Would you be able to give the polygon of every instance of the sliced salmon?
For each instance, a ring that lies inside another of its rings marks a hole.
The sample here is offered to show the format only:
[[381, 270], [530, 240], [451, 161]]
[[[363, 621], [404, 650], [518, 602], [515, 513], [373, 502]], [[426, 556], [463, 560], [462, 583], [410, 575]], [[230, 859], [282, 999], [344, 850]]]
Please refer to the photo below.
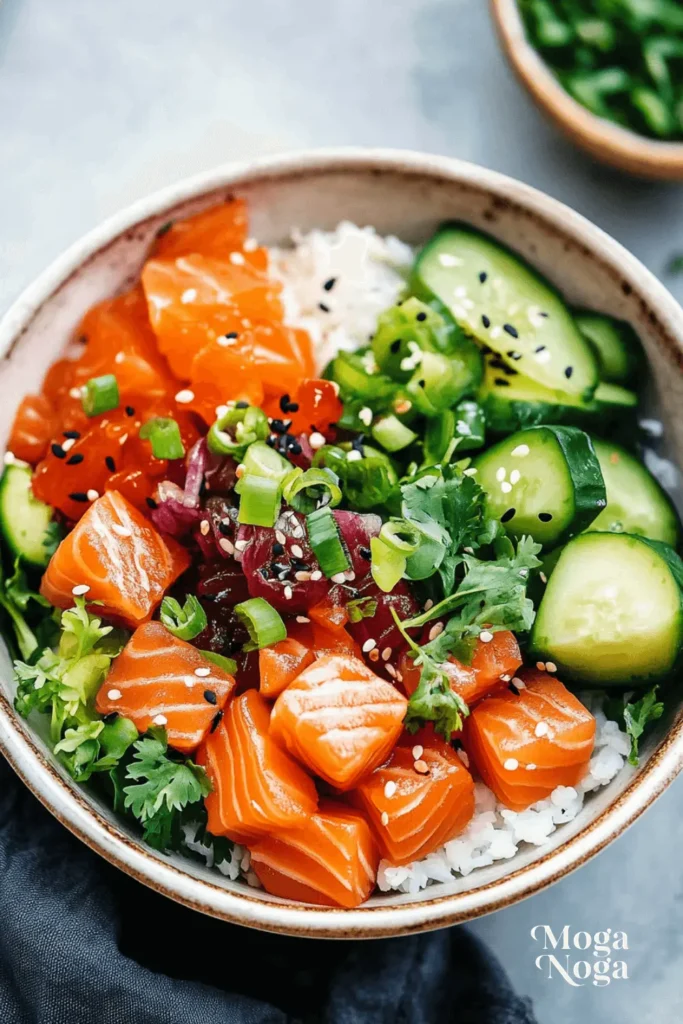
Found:
[[476, 706], [465, 722], [464, 741], [469, 757], [484, 781], [505, 805], [515, 810], [521, 810], [546, 797], [559, 785], [573, 786], [584, 776], [592, 753], [595, 734], [595, 718], [555, 676], [536, 670], [527, 669], [518, 675], [524, 686], [517, 694], [510, 690], [488, 697]]
[[407, 704], [406, 698], [390, 684], [377, 676], [358, 658], [346, 655], [325, 655], [304, 670], [279, 696], [274, 707], [271, 723], [271, 733], [316, 774], [340, 790], [352, 789], [360, 779], [384, 761], [400, 734]]
[[259, 671], [260, 681], [259, 690], [263, 695], [272, 699], [276, 697], [310, 664], [315, 660], [314, 655], [310, 648], [304, 645], [292, 637], [288, 637], [272, 646], [264, 648], [259, 651]]
[[329, 594], [324, 599], [308, 609], [307, 615], [316, 625], [334, 632], [341, 631], [349, 620], [348, 612], [344, 604], [340, 601], [334, 601], [333, 594]]
[[406, 864], [426, 856], [460, 833], [468, 824], [474, 813], [474, 781], [452, 747], [425, 728], [418, 736], [409, 737], [395, 747], [386, 765], [377, 768], [359, 784], [352, 797], [365, 811], [385, 858], [393, 865]]
[[319, 659], [330, 654], [346, 654], [355, 658], [360, 658], [361, 654], [360, 649], [354, 640], [344, 628], [331, 628], [312, 618], [307, 622], [299, 622], [291, 623], [288, 628], [288, 634], [302, 644], [311, 650], [315, 658]]
[[226, 259], [233, 250], [241, 250], [247, 238], [248, 222], [246, 202], [242, 199], [234, 198], [196, 213], [186, 218], [169, 222], [158, 232], [153, 251], [155, 257], [172, 259], [194, 253]]
[[[492, 634], [492, 639], [487, 643], [478, 640], [470, 665], [464, 665], [452, 656], [444, 665], [444, 669], [451, 683], [451, 688], [460, 695], [469, 707], [494, 690], [506, 688], [522, 663], [522, 658], [519, 645], [513, 633], [508, 631], [499, 631]], [[409, 695], [413, 693], [419, 682], [420, 672], [409, 652], [405, 651], [399, 660], [399, 668], [403, 681], [404, 688]]]
[[16, 413], [6, 448], [17, 458], [35, 465], [45, 454], [56, 427], [56, 414], [52, 403], [43, 395], [27, 395], [22, 400]]
[[102, 602], [97, 612], [133, 628], [149, 619], [168, 588], [190, 564], [189, 553], [169, 538], [165, 541], [155, 528], [128, 502], [116, 491], [109, 491], [93, 502], [71, 532], [63, 539], [49, 563], [41, 582], [41, 593], [55, 606], [65, 608], [73, 606], [73, 587], [87, 586], [87, 600]]
[[246, 400], [251, 404], [261, 406], [263, 399], [263, 385], [254, 370], [254, 352], [249, 332], [244, 329], [239, 322], [239, 338], [233, 339], [222, 336], [206, 342], [193, 358], [189, 369], [189, 382], [192, 399], [188, 406], [199, 414], [207, 425], [212, 424], [217, 416], [217, 408], [230, 400]]
[[229, 702], [222, 721], [202, 746], [197, 755], [197, 761], [205, 767], [213, 786], [212, 792], [205, 800], [209, 831], [216, 835], [226, 835], [235, 841], [248, 844], [258, 837], [276, 830], [295, 828], [303, 824], [317, 809], [317, 794], [313, 781], [293, 758], [275, 742], [269, 732], [270, 708], [264, 698], [255, 690], [249, 690]]
[[170, 747], [189, 754], [201, 743], [235, 689], [234, 677], [203, 657], [200, 651], [188, 643], [173, 636], [160, 622], [152, 621], [137, 628], [116, 660], [96, 697], [96, 709], [102, 715], [116, 712], [132, 720], [142, 734], [153, 725], [163, 726], [166, 730]]
[[368, 823], [360, 813], [330, 801], [325, 801], [301, 828], [263, 837], [251, 846], [251, 866], [267, 892], [293, 901], [329, 906], [356, 907], [366, 900], [374, 888], [379, 862], [379, 852]]

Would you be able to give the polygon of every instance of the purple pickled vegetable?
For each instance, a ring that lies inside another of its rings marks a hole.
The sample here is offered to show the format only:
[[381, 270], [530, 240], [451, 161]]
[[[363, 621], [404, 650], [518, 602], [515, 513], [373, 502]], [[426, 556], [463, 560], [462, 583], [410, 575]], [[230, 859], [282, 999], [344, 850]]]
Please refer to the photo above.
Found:
[[199, 506], [201, 489], [205, 474], [210, 462], [210, 455], [205, 438], [200, 438], [188, 453], [183, 502], [188, 508], [195, 508]]
[[351, 567], [358, 580], [364, 579], [370, 571], [370, 540], [379, 535], [382, 523], [381, 517], [374, 514], [363, 514], [350, 511], [334, 510], [333, 515], [337, 523], [343, 543], [351, 559]]
[[157, 507], [151, 511], [151, 519], [159, 530], [177, 538], [183, 537], [198, 523], [202, 516], [201, 508], [197, 507], [190, 507], [185, 504], [183, 489], [170, 481], [164, 479], [157, 488]]

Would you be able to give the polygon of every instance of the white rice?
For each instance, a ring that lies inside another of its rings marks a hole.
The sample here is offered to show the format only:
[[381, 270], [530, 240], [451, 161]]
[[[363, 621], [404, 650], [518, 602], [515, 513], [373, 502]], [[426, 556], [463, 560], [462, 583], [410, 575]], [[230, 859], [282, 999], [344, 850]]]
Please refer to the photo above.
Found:
[[[361, 228], [344, 220], [331, 232], [315, 230], [305, 235], [295, 230], [292, 236], [294, 247], [290, 249], [271, 249], [271, 271], [283, 284], [283, 299], [287, 322], [308, 330], [317, 353], [317, 367], [320, 372], [339, 351], [351, 351], [366, 343], [375, 331], [378, 315], [397, 301], [403, 290], [414, 256], [412, 248], [393, 236], [380, 237], [372, 227]], [[334, 282], [330, 288], [324, 288], [330, 281]]]

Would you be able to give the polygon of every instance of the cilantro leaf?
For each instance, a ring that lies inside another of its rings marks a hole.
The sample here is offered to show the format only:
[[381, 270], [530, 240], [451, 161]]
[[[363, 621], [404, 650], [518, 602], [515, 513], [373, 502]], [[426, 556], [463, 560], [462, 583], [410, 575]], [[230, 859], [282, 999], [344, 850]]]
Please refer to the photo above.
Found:
[[627, 697], [617, 698], [606, 702], [604, 710], [608, 717], [624, 725], [627, 733], [631, 740], [631, 748], [628, 759], [629, 764], [637, 766], [639, 762], [639, 742], [648, 725], [661, 717], [664, 711], [664, 703], [657, 700], [657, 685], [636, 702], [630, 703]]
[[462, 730], [463, 720], [469, 713], [469, 709], [462, 697], [453, 690], [446, 674], [432, 659], [425, 657], [419, 683], [409, 701], [404, 725], [409, 732], [414, 733], [426, 722], [433, 721], [435, 731], [450, 741], [451, 733]]
[[125, 808], [135, 816], [143, 826], [145, 841], [156, 849], [164, 850], [177, 845], [180, 840], [179, 830], [182, 819], [181, 813], [193, 804], [200, 802], [211, 790], [211, 785], [204, 769], [189, 760], [174, 760], [169, 757], [165, 730], [151, 729], [147, 735], [137, 740], [133, 745], [133, 761], [128, 765], [126, 777], [134, 783], [123, 787]]
[[346, 603], [346, 608], [351, 622], [356, 623], [361, 621], [365, 618], [371, 618], [375, 616], [378, 607], [378, 603], [377, 599], [368, 597], [351, 600]]

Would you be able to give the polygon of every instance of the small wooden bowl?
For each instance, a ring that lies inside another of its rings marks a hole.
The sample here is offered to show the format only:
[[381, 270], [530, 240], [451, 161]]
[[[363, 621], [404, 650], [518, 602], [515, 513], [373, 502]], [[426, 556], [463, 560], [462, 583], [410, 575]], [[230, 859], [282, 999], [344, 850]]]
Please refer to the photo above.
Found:
[[490, 9], [503, 49], [517, 76], [530, 93], [538, 105], [572, 141], [602, 162], [639, 176], [670, 180], [683, 180], [683, 143], [661, 142], [640, 135], [593, 114], [577, 102], [564, 90], [540, 55], [527, 40], [523, 21], [516, 0], [490, 0]]

